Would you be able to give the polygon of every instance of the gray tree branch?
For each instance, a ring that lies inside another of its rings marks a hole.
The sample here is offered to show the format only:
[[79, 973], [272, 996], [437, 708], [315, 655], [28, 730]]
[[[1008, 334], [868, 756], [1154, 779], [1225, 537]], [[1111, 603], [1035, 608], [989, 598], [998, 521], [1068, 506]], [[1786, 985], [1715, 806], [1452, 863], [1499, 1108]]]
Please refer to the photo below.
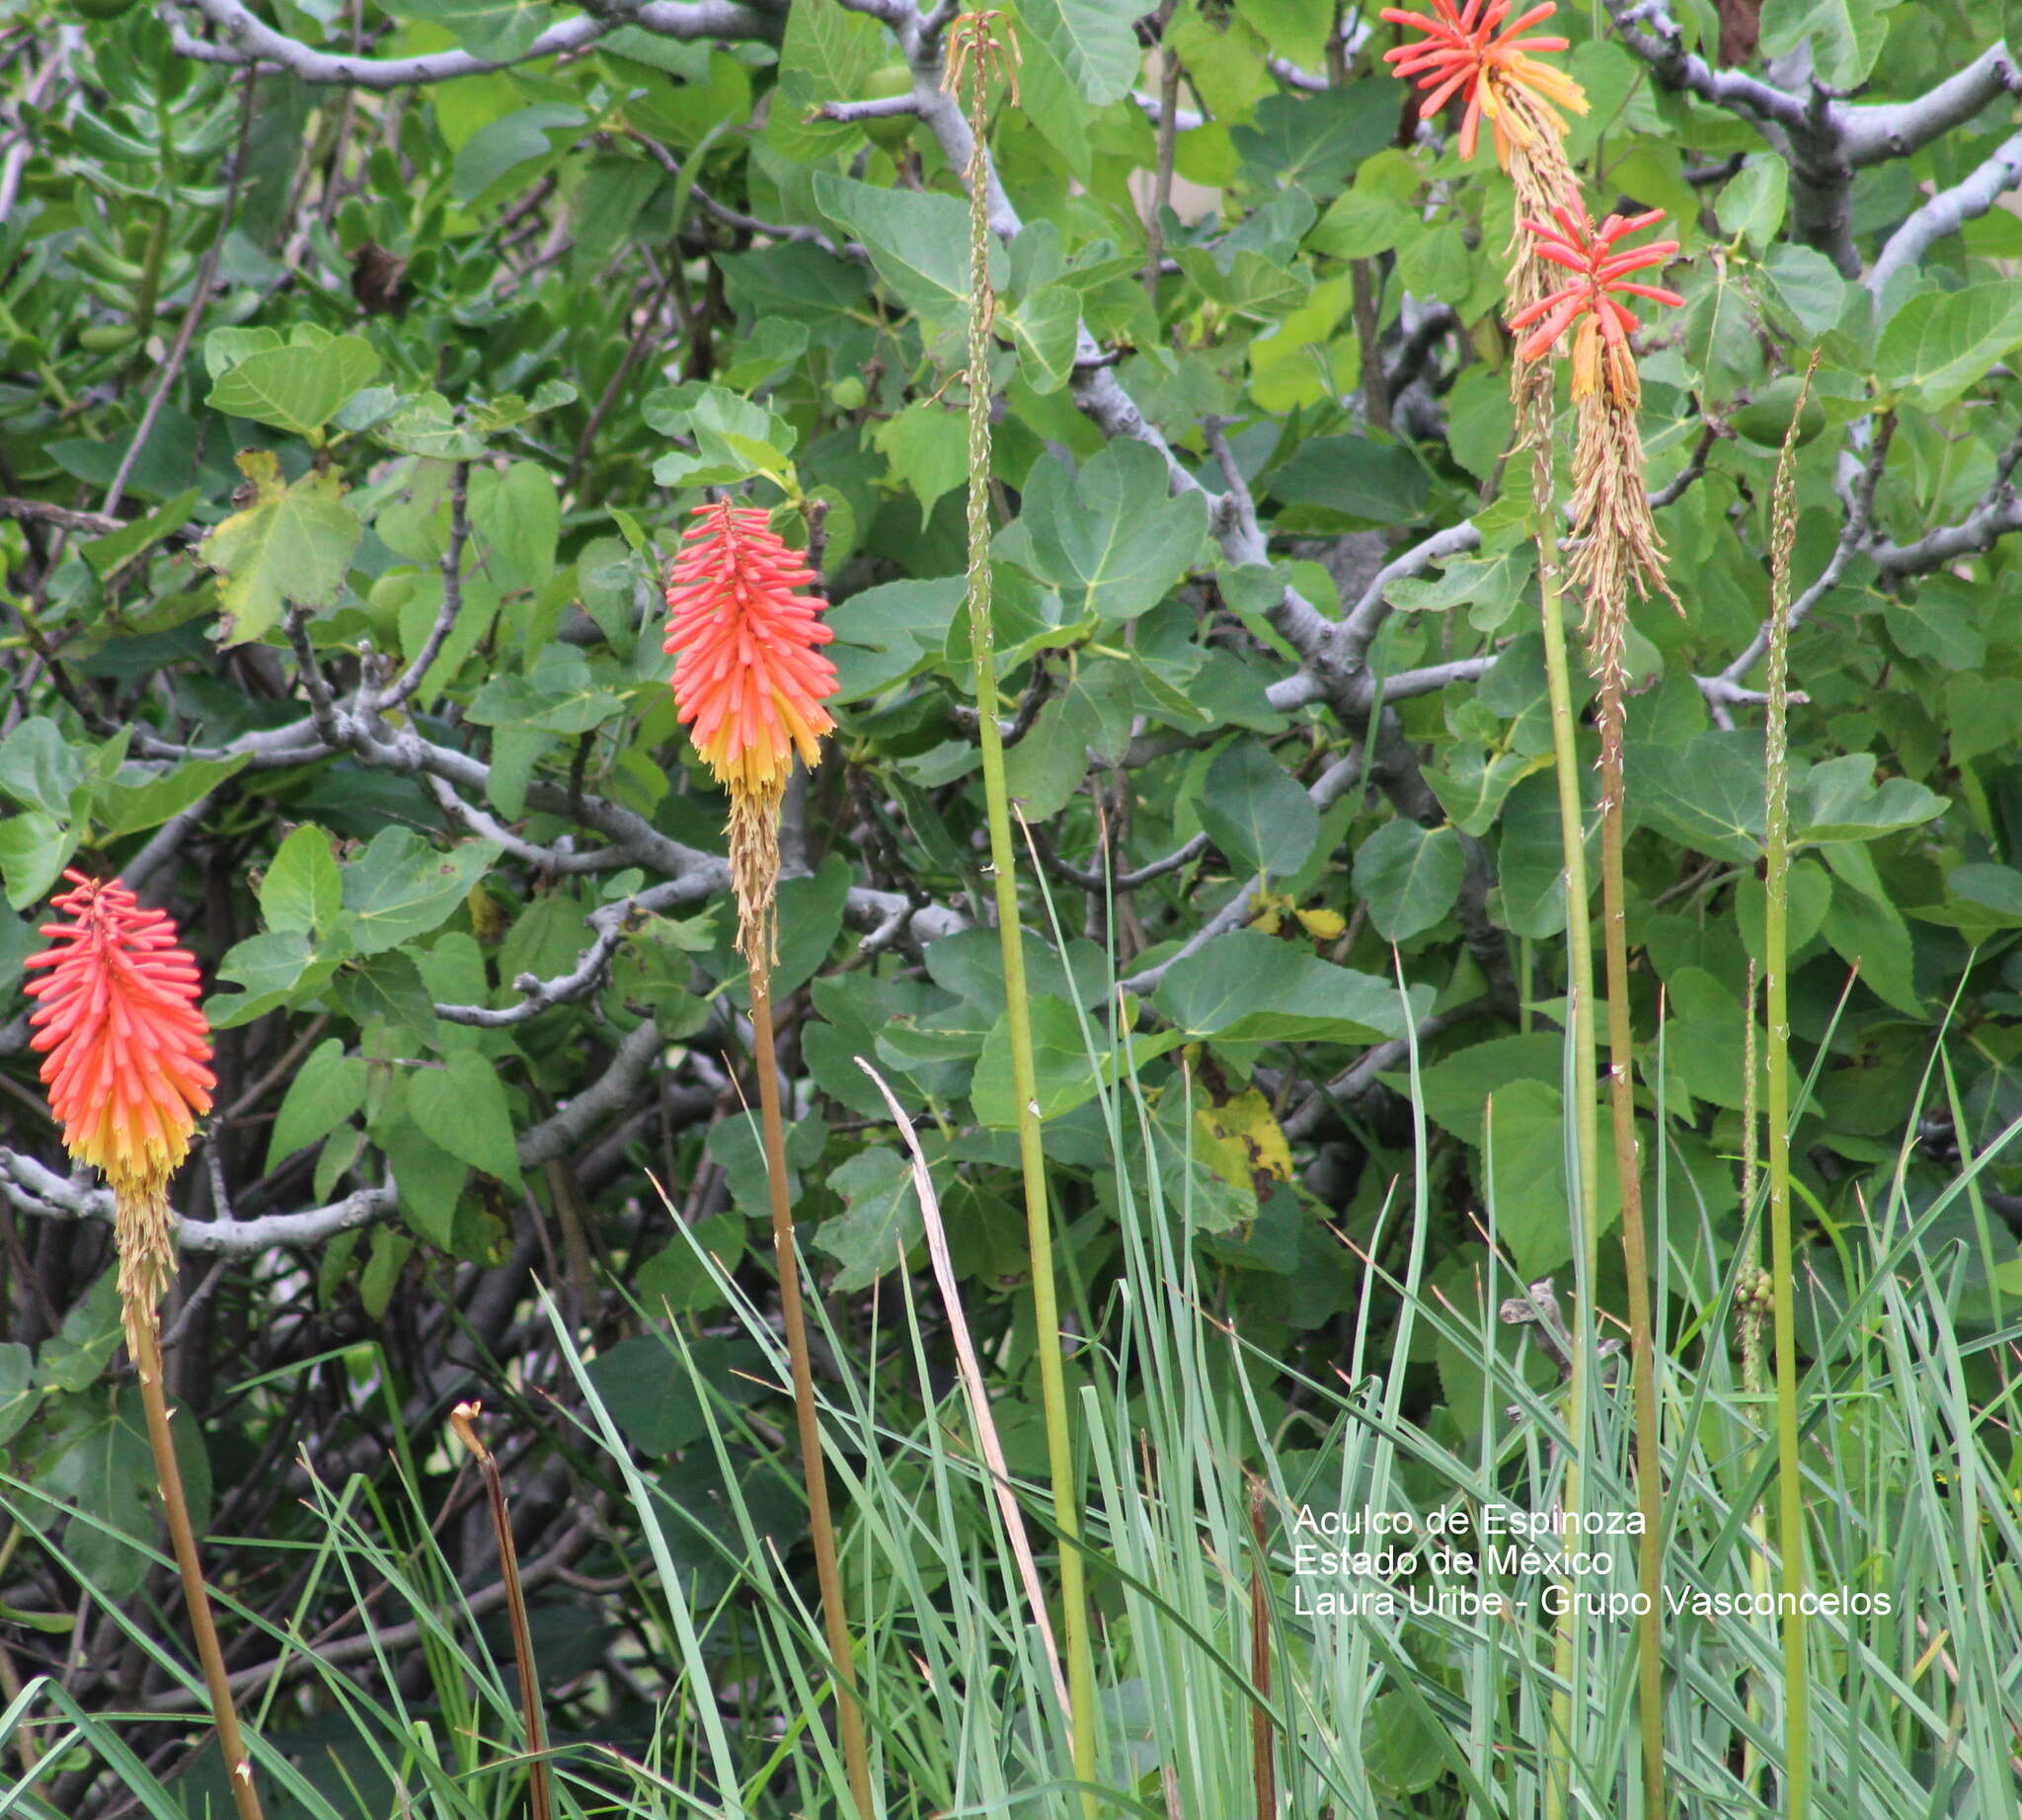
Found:
[[216, 42], [194, 38], [179, 23], [172, 28], [176, 50], [194, 59], [237, 65], [267, 64], [285, 70], [306, 82], [383, 91], [483, 73], [583, 49], [619, 26], [633, 25], [670, 39], [752, 39], [776, 36], [776, 22], [755, 8], [723, 0], [609, 0], [592, 11], [548, 27], [521, 55], [489, 60], [460, 49], [402, 58], [378, 58], [321, 51], [265, 25], [239, 0], [179, 0], [179, 4], [200, 16], [218, 35]]

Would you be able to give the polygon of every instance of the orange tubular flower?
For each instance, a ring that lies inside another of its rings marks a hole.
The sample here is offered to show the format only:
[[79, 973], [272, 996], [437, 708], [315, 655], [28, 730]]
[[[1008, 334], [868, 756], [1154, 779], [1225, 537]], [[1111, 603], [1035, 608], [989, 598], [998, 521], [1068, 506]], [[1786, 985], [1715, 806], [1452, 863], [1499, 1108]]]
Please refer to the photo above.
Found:
[[1516, 351], [1520, 360], [1537, 360], [1577, 322], [1581, 323], [1573, 353], [1573, 392], [1576, 399], [1591, 393], [1600, 376], [1604, 356], [1610, 382], [1619, 393], [1634, 399], [1634, 364], [1627, 338], [1638, 326], [1637, 319], [1614, 293], [1626, 293], [1676, 307], [1684, 301], [1680, 294], [1652, 284], [1625, 281], [1628, 274], [1661, 265], [1678, 252], [1678, 242], [1663, 241], [1624, 251], [1613, 250], [1622, 236], [1651, 227], [1664, 218], [1663, 209], [1626, 217], [1610, 214], [1597, 230], [1589, 228], [1576, 204], [1553, 207], [1556, 226], [1531, 220], [1521, 222], [1522, 229], [1536, 237], [1539, 257], [1578, 274], [1574, 281], [1532, 303], [1509, 320], [1514, 333], [1537, 326]]
[[33, 1050], [46, 1053], [39, 1072], [71, 1156], [100, 1170], [118, 1194], [159, 1192], [188, 1153], [195, 1117], [208, 1111], [214, 1084], [206, 1026], [196, 1003], [197, 969], [165, 911], [141, 908], [130, 889], [116, 880], [100, 882], [74, 869], [63, 875], [75, 888], [52, 901], [52, 908], [75, 920], [42, 925], [39, 932], [59, 945], [29, 958], [24, 966], [50, 970], [25, 989], [39, 1004], [30, 1017]]
[[816, 577], [771, 529], [764, 510], [734, 508], [726, 502], [698, 507], [666, 591], [669, 618], [663, 650], [678, 657], [670, 678], [680, 721], [689, 725], [697, 751], [731, 794], [730, 858], [739, 913], [739, 946], [754, 969], [773, 958], [772, 912], [778, 868], [777, 815], [797, 750], [810, 768], [819, 760], [819, 738], [833, 727], [821, 703], [838, 688], [835, 667], [817, 649], [834, 636], [817, 618], [824, 602], [799, 590]]
[[188, 1153], [195, 1117], [209, 1111], [214, 1084], [206, 1025], [196, 1002], [197, 971], [165, 911], [141, 908], [128, 887], [69, 870], [63, 875], [75, 888], [53, 899], [52, 908], [73, 920], [42, 925], [40, 932], [57, 944], [23, 963], [49, 971], [25, 989], [39, 1006], [30, 1016], [33, 1049], [45, 1056], [39, 1072], [71, 1157], [99, 1169], [114, 1190], [120, 1289], [131, 1339], [151, 1316], [174, 1264], [174, 1227], [167, 1200], [167, 1182]]
[[701, 521], [688, 529], [666, 593], [669, 616], [663, 650], [678, 655], [671, 678], [681, 723], [690, 725], [695, 747], [720, 781], [735, 793], [776, 796], [785, 785], [795, 748], [810, 768], [819, 760], [818, 739], [833, 726], [821, 704], [838, 686], [834, 666], [815, 648], [831, 640], [832, 632], [817, 618], [824, 602], [797, 591], [816, 577], [771, 529], [762, 509], [735, 509], [726, 502], [694, 508]]
[[1464, 10], [1453, 0], [1432, 0], [1432, 18], [1393, 7], [1381, 10], [1382, 20], [1426, 34], [1421, 41], [1388, 50], [1384, 60], [1395, 64], [1395, 73], [1430, 91], [1419, 113], [1428, 119], [1458, 93], [1466, 101], [1458, 146], [1463, 159], [1475, 155], [1481, 118], [1490, 119], [1498, 161], [1507, 168], [1512, 140], [1523, 142], [1539, 127], [1562, 134], [1566, 126], [1553, 105], [1584, 115], [1589, 111], [1585, 94], [1572, 78], [1529, 53], [1565, 50], [1570, 40], [1558, 36], [1525, 38], [1521, 35], [1556, 12], [1551, 0], [1544, 0], [1506, 25], [1513, 0], [1467, 0]]

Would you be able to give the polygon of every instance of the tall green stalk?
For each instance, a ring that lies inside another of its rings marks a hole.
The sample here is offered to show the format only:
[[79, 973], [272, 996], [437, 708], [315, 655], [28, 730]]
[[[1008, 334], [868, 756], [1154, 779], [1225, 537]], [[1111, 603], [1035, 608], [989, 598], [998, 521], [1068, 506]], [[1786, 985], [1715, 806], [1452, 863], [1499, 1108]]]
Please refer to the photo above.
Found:
[[1639, 1691], [1646, 1814], [1657, 1820], [1666, 1812], [1663, 1760], [1662, 1692], [1662, 1477], [1655, 1369], [1655, 1337], [1633, 1084], [1634, 1043], [1629, 993], [1624, 872], [1623, 702], [1618, 672], [1603, 683], [1599, 705], [1603, 923], [1608, 1004], [1611, 1120], [1621, 1207], [1623, 1256], [1628, 1282], [1638, 1508], [1644, 1525], [1639, 1542]]
[[1810, 1799], [1809, 1747], [1808, 1621], [1802, 1606], [1806, 1577], [1799, 1450], [1798, 1371], [1795, 1326], [1795, 1260], [1791, 1220], [1787, 910], [1789, 863], [1788, 793], [1788, 659], [1791, 561], [1795, 536], [1794, 461], [1800, 415], [1819, 356], [1814, 352], [1779, 458], [1772, 497], [1770, 628], [1767, 651], [1765, 755], [1764, 990], [1767, 1028], [1764, 1092], [1772, 1268], [1778, 1466], [1778, 1543], [1782, 1559], [1786, 1770], [1783, 1810], [1788, 1820], [1808, 1820]]
[[[1557, 548], [1553, 527], [1555, 494], [1549, 419], [1532, 427], [1532, 527], [1536, 545], [1542, 630], [1564, 863], [1567, 929], [1567, 1014], [1573, 1034], [1576, 1093], [1573, 1105], [1580, 1186], [1576, 1231], [1576, 1301], [1569, 1389], [1568, 1438], [1561, 1498], [1570, 1520], [1580, 1509], [1579, 1469], [1589, 1431], [1592, 1306], [1599, 1243], [1598, 1118], [1593, 1086], [1596, 1070], [1593, 958], [1583, 806]], [[1572, 1678], [1579, 1619], [1569, 1598], [1554, 1624], [1554, 1674], [1562, 1686], [1555, 1692], [1545, 1781], [1546, 1820], [1560, 1820], [1570, 1810], [1573, 1719]]]
[[1062, 1631], [1067, 1658], [1072, 1761], [1086, 1816], [1093, 1820], [1096, 1760], [1095, 1689], [1083, 1564], [1079, 1550], [1080, 1519], [1062, 1359], [1050, 1222], [1023, 949], [1016, 868], [998, 710], [989, 552], [991, 289], [985, 143], [987, 81], [992, 64], [1008, 68], [1014, 55], [1000, 15], [970, 13], [950, 28], [950, 86], [967, 75], [969, 122], [973, 140], [965, 177], [971, 202], [972, 281], [968, 344], [968, 601], [974, 665], [974, 684], [996, 911], [1002, 955], [1044, 1408], [1054, 1517], [1063, 1540], [1060, 1557]]

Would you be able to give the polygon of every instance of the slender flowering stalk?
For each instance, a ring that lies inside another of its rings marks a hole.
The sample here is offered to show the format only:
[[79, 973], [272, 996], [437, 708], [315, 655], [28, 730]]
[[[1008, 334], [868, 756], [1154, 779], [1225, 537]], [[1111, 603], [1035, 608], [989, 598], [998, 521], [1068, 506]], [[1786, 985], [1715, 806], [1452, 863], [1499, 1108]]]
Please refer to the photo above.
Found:
[[748, 966], [753, 1039], [775, 1253], [824, 1627], [838, 1692], [838, 1724], [857, 1820], [874, 1820], [869, 1761], [825, 1474], [790, 1205], [770, 985], [776, 949], [779, 813], [796, 754], [811, 768], [819, 760], [819, 740], [833, 725], [822, 704], [837, 688], [835, 668], [818, 650], [833, 634], [818, 618], [823, 602], [801, 590], [816, 580], [813, 570], [771, 529], [766, 512], [717, 503], [698, 507], [666, 590], [669, 618], [663, 650], [677, 656], [670, 678], [679, 718], [730, 799], [730, 863], [739, 911], [739, 947]]
[[71, 889], [51, 901], [63, 919], [40, 926], [53, 945], [24, 962], [40, 975], [30, 982], [32, 1049], [44, 1056], [39, 1072], [71, 1157], [103, 1173], [114, 1194], [122, 1322], [137, 1376], [172, 1543], [239, 1820], [261, 1820], [262, 1810], [228, 1684], [174, 1446], [163, 1377], [156, 1309], [175, 1266], [175, 1225], [167, 1186], [190, 1149], [196, 1118], [208, 1112], [215, 1083], [206, 1025], [197, 1004], [198, 970], [165, 911], [142, 908], [126, 885], [65, 871]]
[[975, 694], [998, 929], [1006, 983], [1007, 1014], [1053, 1515], [1064, 1541], [1059, 1557], [1063, 1637], [1067, 1659], [1071, 1759], [1085, 1820], [1096, 1820], [1096, 1698], [1068, 1402], [1063, 1370], [1050, 1209], [1037, 1095], [1035, 1053], [1026, 981], [1016, 864], [998, 710], [989, 553], [990, 359], [994, 299], [989, 277], [988, 169], [985, 142], [987, 94], [992, 74], [1007, 78], [1015, 102], [1019, 51], [1004, 14], [988, 11], [964, 14], [950, 27], [946, 84], [951, 94], [967, 90], [967, 123], [972, 141], [964, 176], [971, 206], [971, 283], [968, 343], [968, 598], [975, 671]]
[[1627, 590], [1632, 581], [1644, 598], [1654, 590], [1678, 604], [1665, 577], [1662, 545], [1648, 502], [1639, 423], [1640, 382], [1629, 337], [1637, 323], [1622, 294], [1676, 306], [1679, 294], [1630, 277], [1660, 265], [1678, 251], [1669, 240], [1626, 250], [1619, 242], [1660, 222], [1663, 211], [1607, 218], [1596, 230], [1570, 192], [1552, 210], [1551, 219], [1522, 222], [1543, 260], [1576, 276], [1512, 315], [1512, 331], [1532, 331], [1517, 349], [1518, 364], [1540, 361], [1568, 331], [1573, 333], [1572, 389], [1576, 410], [1573, 503], [1576, 543], [1568, 574], [1584, 598], [1590, 669], [1600, 685], [1596, 709], [1601, 780], [1601, 866], [1610, 1061], [1610, 1108], [1622, 1217], [1622, 1248], [1628, 1281], [1639, 1507], [1645, 1524], [1639, 1547], [1639, 1588], [1646, 1600], [1640, 1622], [1639, 1669], [1646, 1808], [1664, 1813], [1661, 1636], [1661, 1480], [1654, 1322], [1635, 1112], [1624, 865], [1623, 737], [1626, 685]]
[[[1584, 115], [1588, 104], [1577, 83], [1533, 54], [1566, 48], [1564, 39], [1522, 37], [1554, 10], [1542, 4], [1507, 24], [1508, 0], [1471, 0], [1463, 11], [1450, 0], [1434, 0], [1431, 17], [1390, 8], [1382, 17], [1424, 37], [1387, 54], [1395, 72], [1430, 91], [1419, 112], [1425, 119], [1458, 95], [1464, 103], [1459, 152], [1470, 159], [1477, 149], [1479, 119], [1491, 119], [1496, 159], [1511, 178], [1514, 194], [1506, 290], [1512, 308], [1523, 310], [1555, 288], [1554, 273], [1520, 223], [1578, 190], [1564, 144], [1567, 127], [1560, 106]], [[1567, 906], [1567, 1003], [1576, 1080], [1595, 1077], [1594, 975], [1582, 789], [1560, 585], [1552, 447], [1553, 380], [1549, 366], [1516, 358], [1509, 366], [1516, 448], [1532, 456], [1530, 530], [1536, 551], [1541, 622], [1559, 805]], [[1577, 1324], [1568, 1390], [1568, 1448], [1560, 1499], [1570, 1520], [1578, 1516], [1589, 1428], [1594, 1285], [1600, 1227], [1597, 1108], [1590, 1091], [1572, 1103], [1579, 1178], [1572, 1200]], [[1570, 1580], [1554, 1625], [1554, 1690], [1546, 1749], [1544, 1820], [1561, 1820], [1570, 1805], [1580, 1632]]]
[[1788, 971], [1789, 771], [1788, 736], [1791, 571], [1797, 525], [1795, 459], [1800, 418], [1820, 357], [1812, 353], [1779, 456], [1772, 492], [1771, 609], [1766, 677], [1764, 861], [1764, 993], [1767, 1028], [1765, 1099], [1778, 1464], [1778, 1543], [1782, 1558], [1785, 1774], [1783, 1792], [1785, 1820], [1807, 1820], [1811, 1811], [1808, 1619], [1804, 1604], [1807, 1574], [1801, 1472], [1790, 1149]]

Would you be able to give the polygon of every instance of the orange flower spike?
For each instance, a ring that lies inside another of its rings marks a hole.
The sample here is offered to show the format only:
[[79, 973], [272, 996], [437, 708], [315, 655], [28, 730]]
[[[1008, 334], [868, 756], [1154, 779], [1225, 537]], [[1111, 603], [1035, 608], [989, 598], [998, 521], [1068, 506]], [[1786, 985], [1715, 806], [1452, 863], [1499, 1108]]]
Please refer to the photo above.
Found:
[[1509, 121], [1514, 91], [1528, 91], [1548, 106], [1518, 109], [1519, 114], [1564, 130], [1552, 106], [1585, 115], [1589, 105], [1582, 88], [1569, 76], [1530, 53], [1566, 50], [1569, 40], [1557, 36], [1526, 38], [1521, 35], [1557, 11], [1551, 0], [1544, 0], [1506, 25], [1513, 0], [1468, 0], [1464, 10], [1452, 0], [1431, 0], [1432, 17], [1393, 7], [1382, 9], [1382, 20], [1426, 34], [1422, 40], [1386, 51], [1384, 60], [1395, 65], [1394, 73], [1430, 92], [1419, 113], [1428, 119], [1458, 93], [1466, 101], [1458, 146], [1464, 160], [1474, 156], [1481, 118], [1490, 119], [1499, 162], [1508, 165], [1510, 124], [1516, 124], [1517, 138], [1525, 137], [1522, 123]]
[[101, 1171], [117, 1194], [158, 1194], [188, 1152], [196, 1117], [209, 1111], [214, 1084], [206, 1025], [196, 1003], [198, 972], [166, 912], [140, 907], [131, 890], [117, 880], [98, 881], [73, 868], [62, 875], [75, 888], [52, 900], [52, 908], [73, 920], [42, 925], [39, 931], [57, 945], [27, 959], [26, 968], [49, 970], [25, 989], [38, 1005], [31, 1015], [32, 1049], [45, 1056], [39, 1072], [71, 1156]]
[[1556, 225], [1525, 219], [1520, 227], [1537, 238], [1538, 257], [1577, 273], [1576, 280], [1543, 297], [1509, 319], [1513, 333], [1536, 327], [1516, 348], [1517, 358], [1531, 361], [1546, 354], [1567, 330], [1585, 318], [1574, 351], [1574, 395], [1583, 395], [1594, 382], [1602, 346], [1626, 359], [1628, 335], [1639, 325], [1636, 317], [1616, 296], [1621, 292], [1675, 307], [1684, 303], [1680, 293], [1648, 283], [1628, 281], [1628, 274], [1663, 265], [1679, 251], [1677, 241], [1663, 241], [1617, 252], [1615, 243], [1664, 219], [1663, 209], [1626, 217], [1610, 214], [1598, 229], [1590, 229], [1574, 206], [1560, 204], [1553, 208]]
[[819, 739], [833, 727], [821, 703], [838, 688], [835, 666], [817, 649], [834, 636], [817, 618], [825, 603], [799, 590], [816, 577], [772, 529], [763, 509], [736, 509], [725, 502], [697, 507], [666, 591], [669, 616], [663, 650], [677, 656], [671, 680], [679, 718], [717, 778], [735, 793], [769, 795], [784, 787], [795, 749], [811, 768], [819, 760]]

